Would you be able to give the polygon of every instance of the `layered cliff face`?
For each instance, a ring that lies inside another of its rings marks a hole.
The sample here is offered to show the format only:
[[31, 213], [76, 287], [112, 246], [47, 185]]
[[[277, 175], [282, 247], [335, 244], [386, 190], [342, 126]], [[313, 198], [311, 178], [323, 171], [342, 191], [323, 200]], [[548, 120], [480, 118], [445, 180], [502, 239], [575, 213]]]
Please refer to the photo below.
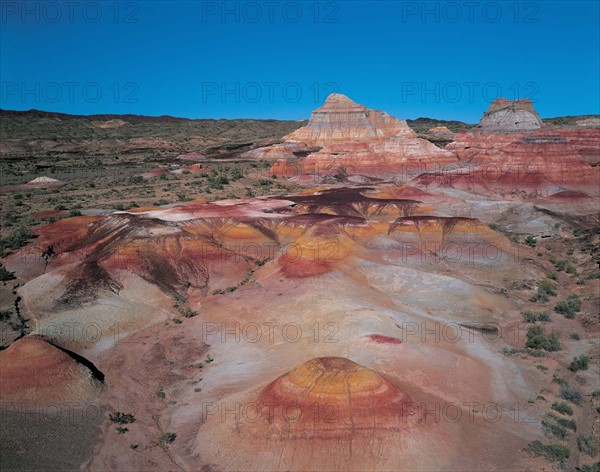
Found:
[[512, 102], [505, 99], [497, 99], [483, 116], [480, 126], [472, 132], [457, 133], [454, 141], [445, 147], [460, 159], [461, 168], [450, 172], [418, 176], [414, 182], [428, 186], [448, 186], [471, 192], [494, 196], [502, 195], [523, 198], [533, 198], [546, 197], [564, 190], [578, 191], [597, 196], [600, 182], [600, 175], [597, 168], [592, 167], [598, 160], [600, 141], [599, 129], [557, 129], [544, 126], [529, 100], [519, 100]]
[[352, 141], [365, 141], [396, 136], [402, 136], [408, 138], [415, 138], [416, 134], [408, 126], [406, 121], [397, 119], [381, 111], [371, 110], [362, 105], [356, 103], [342, 94], [330, 94], [326, 100], [323, 106], [313, 111], [308, 124], [286, 136], [287, 140], [298, 141], [311, 145], [323, 146], [334, 143]]
[[[417, 403], [396, 386], [377, 373], [346, 358], [336, 357], [324, 357], [310, 360], [278, 378], [266, 386], [255, 401], [259, 405], [264, 427], [269, 430], [269, 436], [285, 439], [300, 438], [324, 439], [329, 438], [371, 437], [378, 432], [393, 431], [400, 431], [415, 425], [419, 420]], [[286, 409], [294, 409], [294, 421], [284, 421]], [[322, 414], [329, 408], [329, 416], [326, 421], [313, 414], [319, 408]], [[275, 408], [267, 408], [271, 404]]]
[[480, 122], [479, 129], [485, 132], [519, 132], [536, 130], [542, 128], [544, 125], [541, 119], [535, 110], [530, 99], [524, 99], [512, 101], [502, 98], [497, 98], [490, 106], [483, 116]]
[[586, 162], [595, 167], [600, 166], [600, 126], [585, 128], [561, 129], [555, 131], [565, 138], [570, 145], [577, 151]]
[[[313, 112], [308, 125], [286, 136], [287, 143], [303, 144], [310, 147], [323, 146], [316, 152], [311, 152], [305, 157], [295, 160], [288, 154], [274, 164], [272, 170], [273, 174], [300, 180], [309, 175], [318, 181], [329, 178], [344, 178], [355, 175], [396, 180], [407, 180], [411, 174], [433, 169], [457, 161], [452, 153], [439, 148], [429, 141], [418, 138], [415, 132], [410, 129], [404, 120], [399, 120], [383, 112], [368, 109], [339, 94], [332, 94], [327, 99], [324, 105]], [[278, 152], [264, 147], [260, 154], [266, 158]]]

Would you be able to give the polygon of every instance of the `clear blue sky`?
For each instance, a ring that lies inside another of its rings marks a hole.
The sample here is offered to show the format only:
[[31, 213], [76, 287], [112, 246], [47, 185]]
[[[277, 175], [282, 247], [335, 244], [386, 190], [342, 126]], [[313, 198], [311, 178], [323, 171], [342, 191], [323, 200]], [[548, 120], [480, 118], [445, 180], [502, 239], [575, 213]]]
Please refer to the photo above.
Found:
[[468, 2], [374, 1], [288, 2], [284, 0], [247, 2], [164, 2], [158, 1], [108, 2], [27, 2], [2, 0], [0, 59], [2, 90], [0, 108], [23, 110], [32, 108], [76, 114], [125, 113], [203, 118], [257, 118], [302, 119], [321, 104], [328, 92], [338, 91], [371, 108], [381, 109], [400, 118], [432, 117], [477, 122], [490, 101], [499, 95], [511, 98], [532, 97], [542, 117], [600, 113], [600, 14], [598, 1], [480, 2], [474, 7]]

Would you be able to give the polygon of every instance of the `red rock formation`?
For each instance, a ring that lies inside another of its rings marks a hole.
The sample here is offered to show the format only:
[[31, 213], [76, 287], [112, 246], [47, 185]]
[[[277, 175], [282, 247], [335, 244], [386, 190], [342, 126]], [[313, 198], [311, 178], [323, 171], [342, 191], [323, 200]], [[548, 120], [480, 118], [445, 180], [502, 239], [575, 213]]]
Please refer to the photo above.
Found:
[[600, 163], [600, 127], [592, 127], [580, 129], [579, 128], [571, 129], [564, 129], [556, 130], [557, 134], [566, 138], [568, 144], [570, 144], [583, 158], [587, 162], [596, 168]]
[[256, 401], [269, 433], [269, 437], [290, 438], [332, 438], [341, 439], [356, 436], [370, 436], [377, 431], [400, 431], [415, 425], [420, 419], [417, 413], [417, 406], [408, 395], [403, 392], [395, 385], [374, 371], [341, 357], [324, 357], [310, 360], [275, 380], [263, 389]]
[[573, 129], [565, 130], [544, 128], [530, 101], [526, 100], [511, 102], [505, 99], [497, 99], [490, 107], [482, 119], [479, 127], [470, 132], [459, 133], [445, 149], [452, 151], [468, 169], [452, 170], [446, 173], [419, 177], [415, 182], [428, 186], [446, 186], [481, 194], [537, 198], [550, 195], [563, 190], [573, 190], [596, 195], [599, 190], [599, 172], [589, 164], [597, 161], [599, 153], [600, 137], [595, 129]]
[[90, 369], [62, 350], [50, 344], [38, 336], [27, 336], [11, 344], [6, 350], [0, 352], [0, 400], [16, 405], [32, 406], [53, 405], [66, 407], [70, 404], [86, 402], [97, 397], [103, 391], [103, 384]]
[[371, 177], [407, 180], [407, 176], [433, 170], [437, 166], [457, 162], [452, 153], [437, 147], [429, 141], [418, 138], [403, 120], [399, 120], [383, 112], [370, 110], [342, 95], [332, 93], [322, 107], [314, 111], [308, 125], [295, 131], [285, 138], [292, 143], [301, 142], [308, 146], [324, 146], [320, 151], [312, 153], [297, 163], [291, 163], [288, 155], [276, 162], [272, 169], [274, 174], [290, 178], [305, 175], [312, 175], [319, 179], [359, 174]]
[[[462, 170], [449, 172], [443, 178], [454, 179], [466, 172], [473, 183], [487, 188], [496, 193], [517, 195], [546, 196], [564, 189], [575, 190], [597, 195], [599, 181], [598, 172], [569, 144], [567, 139], [554, 131], [548, 130], [541, 130], [530, 134], [521, 133], [511, 134], [489, 133], [460, 133], [454, 142], [445, 147], [457, 155], [460, 160], [472, 166], [468, 171]], [[427, 177], [421, 176], [421, 181]]]
[[338, 94], [331, 94], [327, 98], [323, 106], [315, 110], [312, 114], [308, 124], [286, 136], [286, 140], [302, 142], [310, 146], [322, 146], [335, 143], [350, 141], [365, 141], [396, 136], [402, 136], [408, 138], [415, 138], [416, 134], [408, 126], [404, 120], [399, 120], [381, 111], [371, 110], [354, 102], [344, 95]]

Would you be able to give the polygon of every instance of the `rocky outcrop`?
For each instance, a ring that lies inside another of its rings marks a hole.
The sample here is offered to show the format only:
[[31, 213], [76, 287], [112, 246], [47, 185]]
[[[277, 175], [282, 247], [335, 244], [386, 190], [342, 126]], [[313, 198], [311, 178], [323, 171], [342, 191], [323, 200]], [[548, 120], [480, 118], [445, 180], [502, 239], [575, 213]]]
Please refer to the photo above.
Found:
[[93, 368], [91, 369], [72, 355], [52, 345], [39, 336], [27, 336], [15, 342], [6, 349], [0, 353], [0, 399], [5, 402], [17, 405], [30, 406], [54, 405], [66, 407], [75, 402], [84, 402], [95, 399], [102, 391], [104, 387], [102, 374]]
[[419, 173], [437, 166], [457, 161], [451, 152], [439, 148], [429, 141], [418, 138], [416, 134], [405, 122], [380, 111], [371, 110], [354, 102], [344, 95], [331, 94], [323, 106], [314, 111], [307, 126], [301, 128], [285, 137], [287, 143], [302, 143], [307, 146], [324, 146], [318, 152], [314, 152], [293, 163], [289, 152], [276, 162], [271, 171], [276, 175], [302, 180], [302, 176], [311, 175], [319, 180], [330, 178], [343, 178], [354, 175], [359, 175], [396, 180], [407, 180], [407, 175], [413, 172]]
[[365, 141], [396, 136], [401, 136], [413, 139], [416, 135], [404, 120], [399, 120], [382, 111], [371, 110], [362, 105], [356, 103], [342, 94], [331, 94], [327, 98], [323, 106], [313, 111], [308, 124], [286, 136], [286, 140], [299, 141], [309, 145], [323, 146], [329, 144], [350, 141]]
[[[465, 164], [469, 166], [468, 170], [463, 169], [446, 173], [444, 179], [450, 179], [466, 173], [471, 183], [488, 187], [493, 193], [527, 195], [538, 197], [552, 194], [562, 190], [575, 190], [590, 194], [598, 194], [599, 174], [569, 142], [563, 133], [552, 130], [539, 130], [531, 133], [462, 133], [457, 136], [455, 141], [445, 147], [450, 150]], [[474, 188], [464, 190], [481, 193]], [[592, 146], [590, 154], [594, 155]]]
[[535, 110], [530, 99], [522, 99], [513, 101], [503, 98], [497, 98], [490, 106], [483, 116], [480, 122], [479, 130], [486, 132], [519, 132], [536, 130], [542, 128], [544, 125], [541, 119]]
[[588, 163], [593, 166], [598, 166], [600, 163], [600, 128], [596, 127], [588, 127], [590, 128], [574, 129], [564, 129], [556, 130], [557, 134], [564, 137], [567, 141], [581, 156]]

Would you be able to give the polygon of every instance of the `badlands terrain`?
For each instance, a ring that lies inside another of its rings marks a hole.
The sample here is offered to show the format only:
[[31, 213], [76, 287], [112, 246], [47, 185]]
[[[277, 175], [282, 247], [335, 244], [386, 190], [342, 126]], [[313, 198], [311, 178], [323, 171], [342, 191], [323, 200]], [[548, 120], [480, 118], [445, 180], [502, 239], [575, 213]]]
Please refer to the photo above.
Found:
[[1, 112], [2, 224], [0, 395], [0, 466], [1, 470], [181, 471], [483, 471], [600, 470], [600, 345], [599, 187], [600, 117], [594, 116], [541, 119], [529, 100], [494, 100], [477, 125], [421, 119], [409, 122], [363, 106], [343, 95], [331, 94], [306, 122], [195, 120], [126, 116], [75, 117], [41, 112]]

